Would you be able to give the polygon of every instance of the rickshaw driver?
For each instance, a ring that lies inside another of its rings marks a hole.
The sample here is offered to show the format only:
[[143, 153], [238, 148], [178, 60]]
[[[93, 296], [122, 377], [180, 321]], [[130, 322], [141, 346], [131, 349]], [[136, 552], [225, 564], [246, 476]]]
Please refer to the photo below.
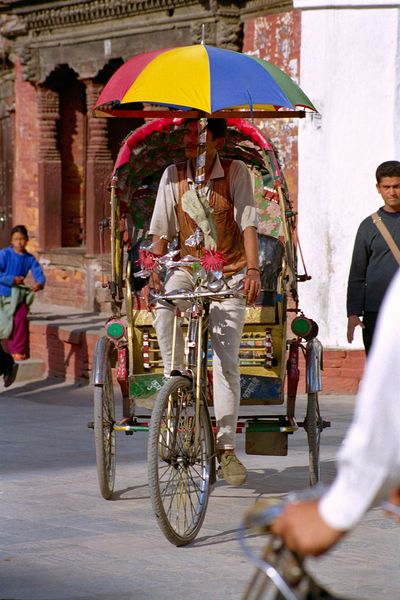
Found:
[[[246, 480], [247, 470], [235, 455], [235, 441], [240, 399], [239, 349], [245, 314], [245, 304], [252, 305], [260, 292], [260, 276], [257, 239], [257, 214], [254, 204], [251, 178], [246, 166], [241, 160], [221, 160], [218, 154], [225, 142], [226, 124], [225, 119], [209, 119], [207, 127], [205, 177], [208, 201], [213, 208], [217, 229], [217, 250], [222, 251], [228, 262], [223, 269], [227, 283], [230, 287], [243, 280], [245, 298], [229, 298], [221, 302], [210, 303], [210, 329], [213, 348], [213, 374], [214, 408], [218, 430], [217, 443], [219, 466], [218, 475], [231, 485], [241, 485]], [[162, 255], [166, 253], [168, 242], [178, 235], [181, 256], [193, 253], [193, 249], [185, 245], [185, 241], [195, 232], [196, 225], [182, 209], [181, 199], [184, 192], [193, 189], [197, 152], [198, 120], [187, 120], [184, 139], [186, 162], [168, 166], [161, 179], [149, 231], [156, 244], [152, 251]], [[158, 304], [154, 324], [162, 356], [166, 376], [170, 376], [174, 309]], [[193, 290], [194, 284], [192, 276], [187, 269], [178, 268], [169, 272], [163, 287], [166, 292], [179, 289]], [[176, 346], [175, 369], [182, 368], [183, 350], [183, 335], [177, 335]], [[148, 287], [158, 292], [161, 287], [159, 274], [153, 272]], [[149, 288], [144, 293], [148, 297]]]

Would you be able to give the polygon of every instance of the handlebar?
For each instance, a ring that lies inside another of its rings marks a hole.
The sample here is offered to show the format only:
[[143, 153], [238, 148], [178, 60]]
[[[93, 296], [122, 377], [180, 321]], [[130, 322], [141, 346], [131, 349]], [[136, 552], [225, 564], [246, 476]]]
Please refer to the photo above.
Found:
[[[299, 600], [287, 583], [277, 567], [279, 560], [279, 552], [283, 549], [287, 550], [283, 544], [279, 539], [275, 538], [261, 559], [251, 549], [247, 543], [245, 535], [247, 530], [256, 530], [261, 533], [269, 533], [269, 527], [273, 522], [283, 511], [284, 503], [277, 503], [272, 500], [257, 503], [246, 515], [238, 531], [238, 537], [239, 543], [246, 556], [250, 559], [257, 568], [270, 579], [285, 600]], [[295, 559], [294, 566], [298, 575], [300, 563]], [[289, 553], [291, 558], [295, 556], [288, 550], [285, 557], [287, 559]], [[244, 598], [250, 598], [247, 594]]]
[[150, 290], [150, 301], [153, 303], [161, 301], [167, 301], [173, 303], [178, 300], [195, 301], [201, 298], [217, 300], [223, 300], [230, 297], [243, 298], [246, 296], [240, 291], [243, 287], [243, 284], [239, 284], [238, 286], [220, 291], [212, 291], [206, 290], [202, 291], [192, 290], [194, 291], [186, 290], [178, 290], [170, 292], [157, 294]]
[[272, 524], [275, 520], [283, 511], [284, 503], [276, 503], [270, 504], [268, 503], [267, 507], [257, 511], [257, 503], [253, 509], [247, 512], [244, 522], [245, 526], [250, 529], [258, 529], [267, 530]]
[[[325, 490], [324, 486], [316, 486], [317, 490], [312, 488], [303, 492], [289, 494], [284, 501], [270, 499], [258, 502], [247, 512], [238, 532], [239, 544], [246, 555], [257, 568], [257, 572], [246, 591], [243, 600], [258, 600], [262, 597], [256, 592], [255, 596], [251, 589], [255, 588], [256, 577], [267, 577], [276, 587], [276, 596], [268, 595], [268, 599], [273, 598], [283, 598], [287, 600], [298, 600], [323, 598], [337, 598], [329, 593], [319, 585], [308, 572], [301, 558], [286, 547], [283, 541], [278, 537], [272, 534], [270, 528], [275, 519], [283, 512], [285, 505], [296, 500], [319, 497]], [[252, 551], [247, 542], [246, 535], [250, 531], [266, 535], [266, 545], [260, 557]], [[388, 512], [400, 517], [400, 507], [387, 501], [381, 503], [380, 507]], [[261, 592], [266, 591], [262, 587]]]

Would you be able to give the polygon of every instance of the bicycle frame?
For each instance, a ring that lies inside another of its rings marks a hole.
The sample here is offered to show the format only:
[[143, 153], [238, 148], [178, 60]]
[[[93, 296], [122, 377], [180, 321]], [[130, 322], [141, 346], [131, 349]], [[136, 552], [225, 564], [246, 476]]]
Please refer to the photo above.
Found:
[[[180, 327], [180, 319], [188, 313], [188, 319], [187, 334], [185, 342], [185, 364], [182, 374], [190, 377], [192, 382], [195, 402], [195, 448], [197, 448], [199, 443], [200, 430], [199, 423], [200, 407], [203, 402], [208, 412], [208, 406], [206, 401], [207, 369], [208, 329], [208, 315], [209, 303], [195, 300], [188, 311], [182, 311], [176, 306], [173, 328], [171, 369], [171, 374], [176, 374], [175, 366], [176, 344], [177, 332]], [[168, 414], [172, 414], [172, 406], [168, 410]], [[173, 300], [170, 295], [167, 300]]]
[[[208, 412], [207, 394], [208, 378], [207, 379], [208, 361], [209, 315], [210, 302], [240, 295], [237, 290], [229, 290], [220, 292], [199, 291], [161, 294], [154, 296], [155, 300], [172, 302], [176, 306], [174, 318], [172, 345], [171, 375], [177, 374], [189, 377], [192, 382], [195, 401], [195, 445], [198, 446], [200, 433], [199, 420], [200, 410], [202, 403]], [[176, 341], [178, 327], [181, 327], [179, 320], [186, 316], [188, 321], [184, 352], [185, 356], [184, 370], [180, 372], [175, 369]], [[185, 311], [181, 311], [175, 302], [191, 300], [191, 307]]]
[[[283, 510], [284, 504], [274, 499], [270, 499], [252, 506], [245, 516], [238, 533], [239, 542], [243, 551], [255, 566], [256, 569], [249, 582], [241, 600], [260, 600], [264, 599], [279, 600], [300, 600], [324, 598], [334, 600], [334, 597], [324, 590], [309, 574], [303, 560], [288, 549], [281, 539], [271, 534], [270, 526]], [[249, 531], [267, 536], [266, 543], [259, 557], [247, 546], [246, 534]], [[301, 494], [294, 494], [293, 497], [317, 497], [320, 492], [314, 488], [311, 492], [307, 490]]]

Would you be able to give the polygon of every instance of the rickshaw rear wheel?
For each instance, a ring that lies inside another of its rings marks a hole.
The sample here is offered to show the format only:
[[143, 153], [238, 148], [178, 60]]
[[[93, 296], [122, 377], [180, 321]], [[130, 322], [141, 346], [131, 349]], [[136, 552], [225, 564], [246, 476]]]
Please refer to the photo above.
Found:
[[105, 371], [105, 380], [103, 384], [95, 385], [94, 392], [94, 422], [95, 444], [97, 472], [100, 491], [103, 498], [108, 500], [112, 497], [114, 486], [116, 462], [116, 435], [113, 428], [115, 421], [115, 405], [111, 366], [108, 356], [104, 358], [108, 361]]
[[200, 529], [205, 516], [210, 490], [210, 475], [212, 471], [214, 445], [212, 428], [208, 411], [204, 405], [200, 406], [198, 441], [197, 445], [195, 439], [195, 399], [192, 389], [192, 382], [185, 377], [175, 376], [165, 383], [159, 393], [152, 414], [148, 442], [148, 476], [151, 500], [158, 524], [167, 539], [176, 546], [183, 546], [193, 541]]
[[316, 485], [320, 479], [320, 446], [321, 424], [321, 420], [319, 408], [318, 396], [318, 392], [310, 392], [307, 396], [307, 407], [304, 425], [307, 435], [309, 454], [309, 480], [310, 486]]

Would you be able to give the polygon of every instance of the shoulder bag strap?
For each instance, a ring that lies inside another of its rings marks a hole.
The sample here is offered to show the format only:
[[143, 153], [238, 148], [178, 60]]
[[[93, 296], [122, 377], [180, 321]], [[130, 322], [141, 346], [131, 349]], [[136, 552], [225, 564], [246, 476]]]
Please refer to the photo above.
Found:
[[377, 212], [376, 212], [371, 215], [373, 222], [385, 240], [387, 244], [392, 252], [398, 264], [400, 265], [400, 250], [393, 239], [393, 238]]

